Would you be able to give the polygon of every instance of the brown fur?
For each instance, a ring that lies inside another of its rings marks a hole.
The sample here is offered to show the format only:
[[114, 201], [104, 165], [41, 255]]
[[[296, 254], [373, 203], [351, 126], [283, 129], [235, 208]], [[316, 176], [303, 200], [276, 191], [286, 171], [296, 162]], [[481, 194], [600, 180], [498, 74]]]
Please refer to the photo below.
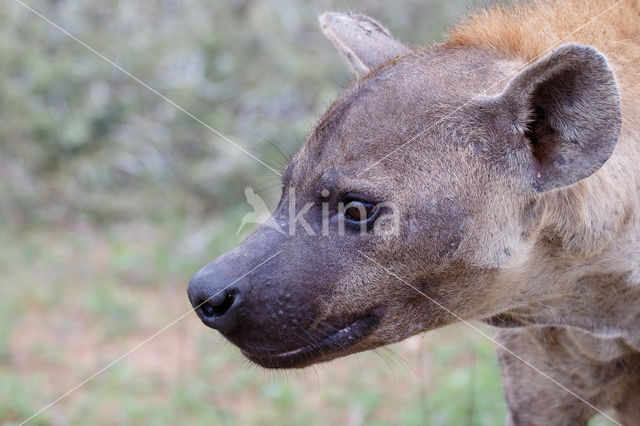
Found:
[[[624, 124], [623, 133], [618, 143], [616, 159], [610, 162], [594, 177], [549, 198], [546, 214], [560, 233], [564, 248], [573, 252], [586, 253], [600, 250], [617, 235], [616, 231], [628, 224], [630, 209], [636, 209], [639, 178], [633, 171], [640, 160], [640, 146], [637, 142], [640, 134], [640, 103], [636, 100], [640, 93], [640, 82], [638, 75], [640, 60], [640, 0], [624, 0], [616, 6], [614, 0], [551, 0], [534, 2], [516, 6], [495, 6], [471, 16], [449, 32], [448, 46], [480, 46], [487, 47], [512, 60], [526, 64], [540, 57], [561, 43], [576, 42], [594, 46], [607, 55], [620, 85]], [[592, 231], [599, 233], [595, 239]]]
[[[362, 15], [325, 14], [321, 19], [324, 31], [361, 76], [328, 110], [285, 171], [282, 199], [269, 225], [263, 225], [241, 245], [204, 268], [190, 281], [189, 296], [204, 323], [221, 331], [253, 361], [271, 368], [300, 367], [383, 345], [463, 319], [485, 321], [500, 328], [495, 337], [508, 348], [598, 408], [609, 411], [625, 424], [640, 424], [637, 393], [640, 386], [640, 2], [626, 0], [599, 17], [615, 0], [585, 2], [552, 0], [512, 8], [496, 7], [476, 14], [451, 32], [449, 41], [412, 53], [376, 22]], [[507, 351], [499, 352], [511, 425], [582, 424], [597, 411], [511, 356]], [[337, 232], [345, 215], [340, 205], [352, 196], [378, 207], [379, 218], [365, 233], [348, 226], [345, 233]], [[297, 226], [295, 203], [307, 203], [308, 227]], [[289, 223], [289, 233], [276, 232], [274, 225]], [[395, 222], [398, 232], [384, 232]]]

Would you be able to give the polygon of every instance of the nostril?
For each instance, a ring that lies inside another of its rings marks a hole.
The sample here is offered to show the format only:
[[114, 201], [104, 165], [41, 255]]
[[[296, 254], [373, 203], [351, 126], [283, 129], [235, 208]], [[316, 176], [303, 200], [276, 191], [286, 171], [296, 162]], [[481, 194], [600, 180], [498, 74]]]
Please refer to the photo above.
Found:
[[[224, 292], [220, 295], [215, 296], [205, 300], [199, 304], [199, 306], [203, 315], [208, 318], [213, 318], [223, 316], [231, 307], [234, 303], [236, 298], [237, 291], [233, 289]], [[221, 297], [215, 297], [217, 296], [223, 296]]]
[[215, 308], [208, 302], [204, 302], [201, 307], [202, 313], [203, 311], [204, 316], [208, 317], [212, 317], [216, 315], [215, 312]]

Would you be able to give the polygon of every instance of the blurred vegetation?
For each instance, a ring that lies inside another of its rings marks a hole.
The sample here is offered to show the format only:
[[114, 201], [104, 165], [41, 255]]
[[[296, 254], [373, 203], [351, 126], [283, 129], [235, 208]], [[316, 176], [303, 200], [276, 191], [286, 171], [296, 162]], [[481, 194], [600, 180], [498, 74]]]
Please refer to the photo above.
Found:
[[[37, 223], [67, 223], [83, 220], [109, 222], [141, 218], [145, 220], [176, 216], [207, 217], [222, 213], [232, 204], [242, 202], [242, 188], [249, 184], [263, 188], [278, 181], [275, 174], [166, 101], [15, 2], [9, 1], [0, 12], [0, 117], [0, 213], [3, 220], [13, 226]], [[197, 117], [278, 170], [286, 160], [277, 149], [291, 155], [304, 139], [317, 117], [350, 79], [347, 69], [318, 29], [317, 15], [326, 9], [359, 10], [379, 17], [404, 39], [424, 41], [441, 36], [444, 26], [464, 7], [464, 1], [408, 1], [386, 5], [361, 2], [322, 1], [311, 4], [289, 0], [195, 2], [170, 0], [89, 2], [89, 1], [31, 1], [32, 6], [64, 29]]]
[[[154, 93], [13, 0], [7, 0], [0, 11], [0, 424], [16, 424], [190, 310], [185, 293], [187, 278], [203, 264], [237, 244], [246, 233], [234, 235], [242, 216], [250, 210], [244, 199], [243, 187], [252, 186], [273, 204], [279, 196], [278, 176]], [[316, 15], [326, 10], [359, 11], [378, 18], [402, 40], [427, 44], [442, 37], [445, 27], [482, 1], [406, 0], [385, 3], [361, 0], [302, 2], [293, 0], [143, 1], [31, 0], [28, 4], [79, 39], [277, 170], [300, 145], [318, 117], [351, 79], [347, 68], [319, 30]], [[505, 410], [493, 345], [462, 326], [448, 328], [392, 346], [397, 355], [384, 348], [299, 372], [275, 373], [250, 367], [237, 351], [204, 326], [191, 314], [32, 420], [31, 424], [310, 424], [502, 425]]]

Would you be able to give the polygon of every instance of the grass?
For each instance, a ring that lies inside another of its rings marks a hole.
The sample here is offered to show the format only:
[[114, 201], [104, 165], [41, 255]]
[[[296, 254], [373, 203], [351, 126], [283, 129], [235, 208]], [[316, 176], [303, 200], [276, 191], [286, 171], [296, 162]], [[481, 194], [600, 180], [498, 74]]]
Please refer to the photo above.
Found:
[[[503, 424], [505, 413], [498, 368], [491, 343], [463, 326], [451, 327], [407, 340], [388, 349], [363, 353], [300, 371], [272, 372], [251, 365], [216, 333], [202, 326], [192, 313], [34, 419], [29, 424], [201, 424], [335, 424], [472, 425]], [[100, 229], [33, 230], [19, 235], [0, 232], [0, 266], [2, 270], [0, 308], [0, 424], [17, 424], [190, 309], [185, 293], [188, 277], [210, 258], [236, 244], [239, 237], [211, 230], [205, 241], [196, 241], [189, 223], [177, 220], [170, 227], [138, 224]]]

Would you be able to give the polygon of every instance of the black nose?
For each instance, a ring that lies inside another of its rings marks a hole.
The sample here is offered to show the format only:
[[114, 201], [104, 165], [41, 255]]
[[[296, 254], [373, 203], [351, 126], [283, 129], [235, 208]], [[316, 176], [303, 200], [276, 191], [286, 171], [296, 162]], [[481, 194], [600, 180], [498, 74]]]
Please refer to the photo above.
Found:
[[238, 286], [228, 284], [230, 283], [219, 282], [219, 277], [216, 277], [215, 271], [205, 267], [195, 275], [190, 281], [188, 291], [189, 299], [195, 311], [204, 324], [225, 333], [231, 332], [238, 325], [238, 309], [242, 301], [242, 296]]

